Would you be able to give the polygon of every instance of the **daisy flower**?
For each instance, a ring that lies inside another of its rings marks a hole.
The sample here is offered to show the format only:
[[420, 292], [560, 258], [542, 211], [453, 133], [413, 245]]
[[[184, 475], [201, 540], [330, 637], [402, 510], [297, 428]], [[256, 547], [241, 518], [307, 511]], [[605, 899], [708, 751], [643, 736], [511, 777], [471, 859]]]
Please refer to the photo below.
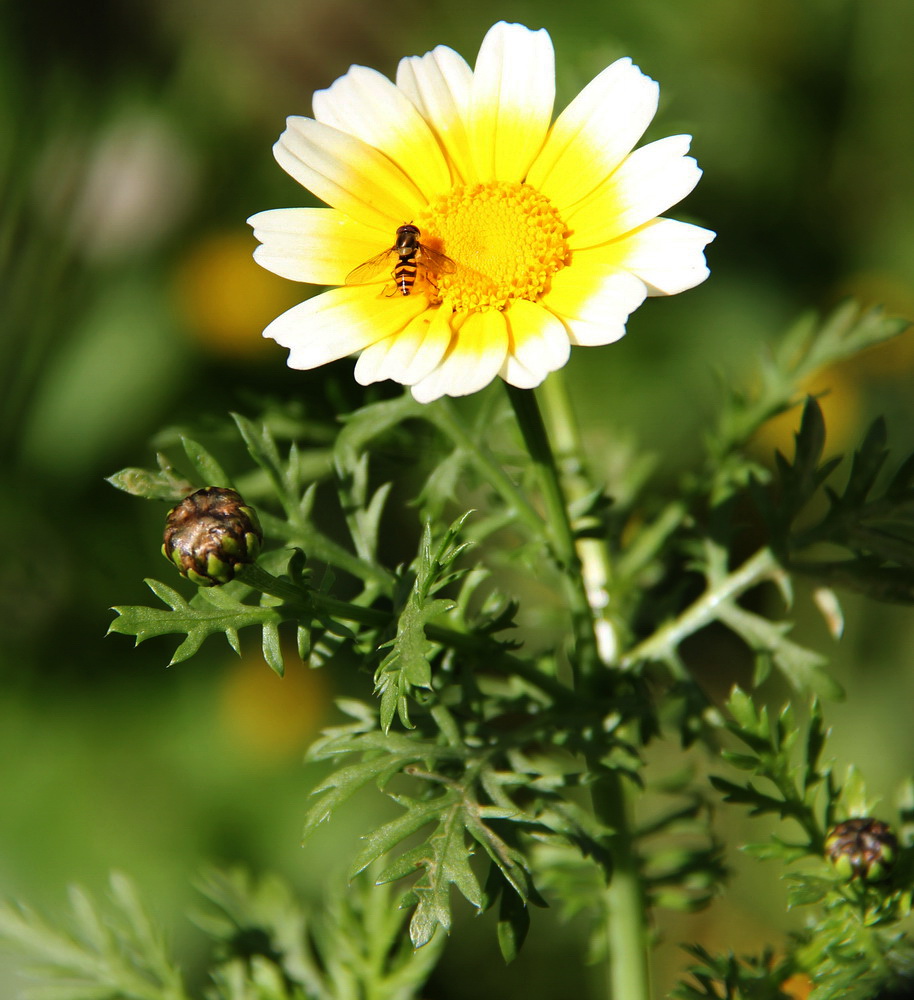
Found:
[[649, 295], [671, 295], [699, 284], [708, 274], [702, 250], [715, 234], [698, 226], [658, 217], [692, 191], [702, 173], [687, 152], [691, 137], [680, 134], [634, 149], [656, 112], [659, 86], [624, 57], [604, 69], [553, 122], [554, 53], [548, 32], [500, 22], [485, 34], [474, 69], [446, 46], [400, 61], [395, 83], [370, 68], [356, 66], [313, 98], [313, 118], [291, 117], [273, 150], [278, 163], [328, 207], [275, 209], [249, 219], [260, 244], [254, 255], [262, 266], [292, 280], [334, 287], [295, 306], [273, 321], [263, 334], [289, 349], [289, 366], [307, 370], [358, 352], [354, 375], [362, 385], [389, 378], [410, 387], [417, 401], [475, 393], [498, 376], [516, 387], [531, 388], [568, 361], [571, 345], [604, 346], [624, 336], [627, 317]]

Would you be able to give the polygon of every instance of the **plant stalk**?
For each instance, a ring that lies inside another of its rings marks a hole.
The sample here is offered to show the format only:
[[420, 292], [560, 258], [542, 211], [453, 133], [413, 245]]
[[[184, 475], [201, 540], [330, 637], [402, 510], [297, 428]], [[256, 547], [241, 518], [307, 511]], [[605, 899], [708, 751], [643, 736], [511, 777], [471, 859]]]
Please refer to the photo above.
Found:
[[713, 585], [708, 587], [698, 599], [676, 618], [670, 621], [626, 653], [620, 662], [623, 669], [630, 669], [642, 661], [671, 661], [679, 644], [686, 638], [718, 618], [717, 610], [722, 602], [735, 598], [765, 580], [773, 577], [781, 568], [771, 548], [766, 547], [759, 550], [735, 570]]
[[[569, 583], [569, 601], [576, 634], [583, 692], [593, 687], [600, 668], [609, 666], [615, 660], [617, 645], [607, 611], [611, 568], [607, 546], [599, 539], [575, 539], [553, 452], [533, 391], [507, 388], [520, 427], [541, 481], [554, 554]], [[606, 929], [609, 957], [609, 997], [613, 1000], [650, 1000], [649, 954], [645, 907], [628, 799], [621, 774], [591, 759], [587, 766], [594, 780], [591, 789], [594, 812], [604, 827], [612, 831], [607, 841], [612, 861], [611, 881], [606, 891]], [[565, 482], [568, 493], [578, 500], [592, 491], [584, 470], [580, 437], [568, 395], [563, 385], [550, 389], [550, 408], [555, 440], [570, 464]], [[548, 382], [561, 381], [561, 374], [552, 373]]]
[[566, 503], [552, 449], [534, 391], [505, 385], [520, 429], [540, 483], [548, 528], [548, 541], [553, 558], [563, 572], [576, 644], [577, 664], [581, 680], [592, 680], [599, 665], [599, 661], [593, 617]]
[[[542, 387], [545, 413], [555, 451], [559, 458], [563, 488], [569, 504], [582, 500], [594, 491], [588, 477], [579, 424], [575, 415], [564, 374], [561, 370], [551, 374]], [[612, 564], [608, 546], [604, 540], [597, 538], [579, 538], [576, 542], [576, 550], [581, 563], [583, 581], [593, 619], [593, 626], [600, 658], [605, 665], [616, 663], [619, 651], [617, 631], [610, 615], [610, 596], [609, 587], [612, 576]]]
[[609, 844], [613, 865], [610, 882], [605, 893], [607, 919], [605, 928], [609, 955], [608, 986], [611, 1000], [650, 1000], [649, 944], [646, 920], [646, 909], [632, 830], [630, 795], [624, 784], [624, 779], [618, 771], [608, 771], [603, 773], [593, 787], [592, 795], [595, 813], [603, 825], [613, 829]]

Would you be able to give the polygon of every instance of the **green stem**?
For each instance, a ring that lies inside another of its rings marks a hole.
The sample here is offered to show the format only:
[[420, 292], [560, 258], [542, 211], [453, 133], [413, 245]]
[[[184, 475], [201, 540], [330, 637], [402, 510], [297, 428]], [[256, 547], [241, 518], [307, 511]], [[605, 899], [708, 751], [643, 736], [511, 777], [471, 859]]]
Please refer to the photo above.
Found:
[[[611, 878], [605, 894], [607, 940], [609, 959], [609, 996], [615, 1000], [650, 1000], [649, 949], [645, 903], [635, 844], [630, 796], [619, 771], [607, 770], [598, 762], [591, 759], [587, 765], [593, 780], [591, 794], [595, 816], [607, 830], [611, 830], [608, 846], [612, 860]], [[574, 543], [580, 567], [580, 575], [598, 653], [605, 666], [614, 665], [618, 655], [617, 631], [610, 617], [609, 597], [612, 568], [607, 541], [597, 538], [581, 538]], [[569, 501], [582, 500], [594, 491], [588, 474], [580, 432], [562, 372], [556, 372], [547, 379], [543, 391], [555, 446], [562, 460], [563, 481]]]
[[767, 547], [759, 550], [739, 567], [709, 588], [683, 612], [626, 653], [621, 661], [622, 669], [629, 669], [644, 661], [669, 661], [673, 659], [676, 649], [683, 640], [718, 618], [718, 610], [721, 604], [738, 596], [765, 580], [771, 578], [780, 568], [774, 553]]
[[[565, 494], [571, 504], [593, 493], [593, 485], [587, 472], [579, 425], [575, 415], [564, 374], [561, 370], [552, 374], [543, 385], [543, 396], [546, 414], [555, 450], [559, 458]], [[612, 577], [612, 565], [607, 542], [598, 538], [579, 538], [575, 546], [581, 564], [583, 581], [592, 615], [598, 650], [601, 660], [609, 666], [616, 661], [619, 649], [617, 630], [610, 616], [610, 597], [609, 588]]]
[[598, 819], [613, 831], [609, 844], [613, 863], [610, 883], [606, 890], [607, 932], [609, 955], [609, 996], [615, 1000], [650, 1000], [649, 944], [645, 916], [645, 904], [635, 848], [631, 831], [630, 798], [622, 777], [616, 770], [602, 773], [593, 788], [594, 809]]
[[582, 574], [582, 569], [553, 453], [534, 392], [505, 384], [520, 429], [541, 485], [547, 523], [550, 530], [548, 541], [554, 560], [563, 571], [577, 650], [578, 667], [582, 678], [593, 678], [599, 661], [592, 612]]

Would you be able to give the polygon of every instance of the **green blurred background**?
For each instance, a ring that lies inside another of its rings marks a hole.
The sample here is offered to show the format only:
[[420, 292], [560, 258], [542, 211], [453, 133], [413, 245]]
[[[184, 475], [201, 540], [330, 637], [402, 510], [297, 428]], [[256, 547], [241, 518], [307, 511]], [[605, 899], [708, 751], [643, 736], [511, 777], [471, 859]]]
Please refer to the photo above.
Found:
[[[608, 468], [626, 446], [659, 454], [661, 478], [673, 478], [694, 460], [717, 393], [714, 370], [742, 382], [768, 344], [801, 310], [827, 308], [848, 294], [914, 316], [914, 5], [908, 0], [642, 0], [389, 5], [369, 0], [162, 0], [143, 3], [118, 0], [6, 0], [0, 7], [0, 439], [4, 472], [0, 503], [6, 538], [0, 572], [0, 890], [58, 914], [71, 880], [100, 891], [112, 867], [133, 874], [193, 970], [202, 941], [184, 917], [196, 871], [207, 861], [239, 863], [284, 874], [306, 897], [317, 897], [354, 847], [357, 813], [302, 850], [299, 830], [312, 777], [301, 753], [329, 713], [334, 681], [321, 672], [292, 669], [282, 682], [253, 654], [240, 660], [215, 643], [190, 664], [164, 670], [172, 647], [163, 639], [133, 650], [125, 637], [104, 638], [112, 604], [147, 603], [142, 577], [167, 575], [157, 549], [163, 508], [115, 493], [102, 478], [122, 466], [151, 464], [149, 441], [161, 426], [249, 407], [252, 392], [300, 397], [317, 415], [333, 407], [326, 375], [287, 372], [284, 351], [259, 338], [264, 324], [300, 298], [303, 289], [257, 269], [245, 217], [264, 208], [313, 203], [274, 163], [270, 150], [288, 114], [310, 114], [310, 95], [359, 61], [393, 75], [398, 59], [446, 42], [472, 61], [486, 29], [499, 17], [549, 29], [556, 47], [560, 107], [611, 60], [627, 54], [661, 83], [661, 111], [647, 138], [688, 131], [705, 179], [675, 216], [716, 229], [709, 282], [681, 297], [651, 301], [632, 318], [624, 341], [601, 351], [575, 351], [569, 369], [596, 464]], [[799, 637], [830, 651], [850, 697], [830, 711], [838, 757], [857, 763], [887, 803], [912, 762], [914, 613], [848, 602], [848, 635], [837, 647], [812, 614]], [[580, 967], [581, 928], [543, 918], [525, 955], [507, 972], [496, 958], [489, 921], [463, 921], [428, 996], [455, 997], [451, 970], [476, 965], [479, 1000], [521, 990], [531, 999], [575, 994], [596, 974]], [[910, 334], [822, 377], [832, 450], [846, 449], [876, 412], [886, 412], [898, 451], [914, 446], [914, 339]], [[681, 962], [677, 942], [699, 938], [711, 947], [754, 949], [783, 930], [783, 894], [767, 869], [743, 863], [732, 848], [733, 897], [697, 917], [665, 921], [661, 990]], [[760, 455], [788, 445], [794, 415], [759, 442]], [[339, 394], [353, 404], [361, 398], [341, 361]], [[14, 996], [13, 962], [0, 965], [0, 996]], [[724, 676], [734, 651], [723, 648], [718, 667]], [[739, 820], [726, 819], [732, 838], [742, 836]]]

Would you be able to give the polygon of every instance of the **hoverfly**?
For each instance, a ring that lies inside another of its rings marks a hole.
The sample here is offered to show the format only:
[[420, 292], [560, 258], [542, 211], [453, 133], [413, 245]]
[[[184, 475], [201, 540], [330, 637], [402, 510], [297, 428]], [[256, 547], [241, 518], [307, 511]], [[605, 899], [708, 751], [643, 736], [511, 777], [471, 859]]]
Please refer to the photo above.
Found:
[[431, 249], [419, 241], [420, 229], [411, 223], [398, 226], [395, 244], [352, 270], [345, 279], [346, 285], [366, 283], [392, 265], [391, 274], [403, 297], [410, 295], [416, 280], [417, 270], [421, 266], [423, 274], [434, 288], [437, 275], [454, 273], [456, 266], [454, 261], [442, 253]]

